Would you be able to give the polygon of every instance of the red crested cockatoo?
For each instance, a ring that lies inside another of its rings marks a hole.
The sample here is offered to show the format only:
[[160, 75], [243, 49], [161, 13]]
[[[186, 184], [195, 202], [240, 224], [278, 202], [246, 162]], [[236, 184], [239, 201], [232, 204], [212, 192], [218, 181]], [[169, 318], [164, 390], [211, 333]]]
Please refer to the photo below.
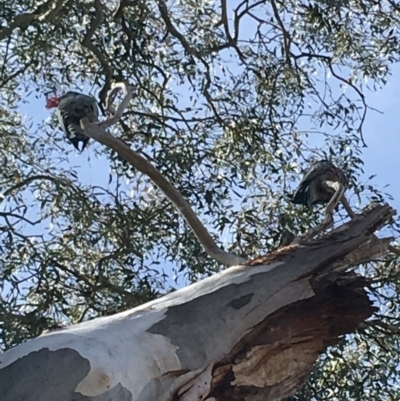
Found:
[[[57, 107], [56, 113], [59, 123], [67, 138], [78, 151], [82, 152], [85, 148], [90, 138], [86, 136], [80, 126], [80, 120], [86, 116], [90, 122], [94, 122], [98, 121], [99, 111], [96, 101], [94, 97], [71, 91], [59, 97], [53, 97], [47, 98], [46, 107], [48, 109]], [[79, 150], [79, 142], [83, 142], [82, 148]]]

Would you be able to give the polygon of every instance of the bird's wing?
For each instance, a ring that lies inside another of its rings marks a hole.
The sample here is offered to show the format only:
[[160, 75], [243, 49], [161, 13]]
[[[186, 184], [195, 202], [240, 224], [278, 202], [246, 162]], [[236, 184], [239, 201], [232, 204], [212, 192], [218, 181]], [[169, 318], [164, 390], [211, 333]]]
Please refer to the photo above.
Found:
[[321, 160], [311, 165], [311, 167], [307, 170], [299, 184], [297, 188], [294, 192], [290, 199], [292, 203], [299, 204], [308, 204], [308, 195], [307, 195], [310, 186], [313, 182], [327, 171], [334, 166], [330, 161], [325, 160]]
[[81, 105], [81, 106], [85, 111], [88, 110], [90, 111], [92, 115], [88, 117], [94, 117], [95, 120], [98, 120], [99, 114], [99, 112], [96, 100], [91, 96], [81, 94], [77, 100], [77, 103]]
[[55, 112], [60, 126], [63, 131], [66, 132], [67, 132], [67, 128], [65, 124], [65, 119], [64, 121], [62, 110], [61, 111], [58, 107]]
[[100, 119], [99, 118], [99, 110], [98, 105], [95, 99], [93, 97], [92, 99], [92, 108], [93, 114], [96, 120]]
[[309, 168], [303, 177], [298, 187], [298, 188], [303, 187], [308, 185], [314, 180], [318, 177], [325, 173], [328, 169], [336, 167], [329, 161], [324, 160], [315, 163]]
[[80, 119], [87, 115], [89, 117], [93, 117], [97, 120], [99, 114], [97, 104], [95, 99], [91, 96], [86, 95], [74, 92], [68, 92], [60, 102], [58, 108], [64, 116], [68, 116], [68, 118], [75, 119]]

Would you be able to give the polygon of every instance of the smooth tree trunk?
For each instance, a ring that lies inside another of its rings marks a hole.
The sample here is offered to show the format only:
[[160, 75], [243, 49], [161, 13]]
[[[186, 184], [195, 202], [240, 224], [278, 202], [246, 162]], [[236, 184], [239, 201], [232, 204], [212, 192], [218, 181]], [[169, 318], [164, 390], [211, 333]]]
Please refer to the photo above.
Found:
[[263, 257], [229, 268], [214, 276], [131, 310], [108, 317], [100, 318], [48, 333], [9, 350], [0, 356], [0, 399], [5, 401], [198, 401], [209, 399], [220, 401], [261, 401], [279, 400], [292, 394], [301, 387], [317, 358], [328, 346], [337, 343], [342, 334], [354, 332], [360, 324], [373, 313], [373, 307], [364, 290], [366, 280], [353, 272], [351, 268], [386, 254], [390, 239], [378, 239], [372, 234], [389, 221], [394, 212], [389, 206], [378, 206], [319, 239], [281, 248]]

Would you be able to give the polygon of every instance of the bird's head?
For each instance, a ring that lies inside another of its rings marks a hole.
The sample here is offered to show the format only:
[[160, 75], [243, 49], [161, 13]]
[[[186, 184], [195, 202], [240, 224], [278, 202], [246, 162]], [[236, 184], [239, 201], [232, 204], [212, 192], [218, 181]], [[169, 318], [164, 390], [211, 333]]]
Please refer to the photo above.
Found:
[[55, 96], [51, 97], [47, 97], [46, 100], [46, 109], [49, 109], [58, 107], [61, 97]]

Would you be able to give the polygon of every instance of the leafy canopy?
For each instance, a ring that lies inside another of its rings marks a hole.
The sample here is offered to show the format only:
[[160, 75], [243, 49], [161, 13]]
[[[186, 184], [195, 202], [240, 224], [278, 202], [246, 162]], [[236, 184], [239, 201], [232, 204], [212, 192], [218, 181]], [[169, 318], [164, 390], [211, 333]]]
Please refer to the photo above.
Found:
[[[400, 6], [393, 0], [312, 1], [286, 0], [228, 2], [207, 0], [154, 1], [5, 0], [0, 7], [0, 102], [0, 247], [1, 257], [0, 342], [4, 350], [38, 334], [58, 323], [69, 324], [131, 308], [173, 289], [173, 279], [186, 283], [217, 272], [221, 267], [207, 256], [177, 211], [146, 177], [135, 171], [111, 151], [95, 143], [81, 157], [82, 165], [76, 168], [75, 150], [64, 140], [53, 119], [46, 119], [45, 94], [76, 90], [95, 94], [102, 101], [113, 80], [137, 85], [136, 94], [120, 124], [110, 131], [147, 157], [188, 200], [212, 234], [226, 250], [250, 257], [262, 254], [278, 246], [285, 226], [300, 235], [321, 217], [289, 204], [286, 198], [313, 157], [329, 157], [351, 175], [353, 191], [365, 204], [382, 200], [382, 194], [360, 180], [362, 173], [363, 125], [368, 108], [368, 90], [381, 88], [388, 80], [391, 65], [399, 59], [399, 38]], [[366, 326], [323, 355], [305, 388], [293, 400], [324, 400], [398, 399], [399, 310], [397, 261], [390, 257], [359, 268], [374, 280], [370, 293], [382, 308]], [[109, 176], [94, 185], [88, 177], [96, 175], [92, 163], [109, 169]]]

